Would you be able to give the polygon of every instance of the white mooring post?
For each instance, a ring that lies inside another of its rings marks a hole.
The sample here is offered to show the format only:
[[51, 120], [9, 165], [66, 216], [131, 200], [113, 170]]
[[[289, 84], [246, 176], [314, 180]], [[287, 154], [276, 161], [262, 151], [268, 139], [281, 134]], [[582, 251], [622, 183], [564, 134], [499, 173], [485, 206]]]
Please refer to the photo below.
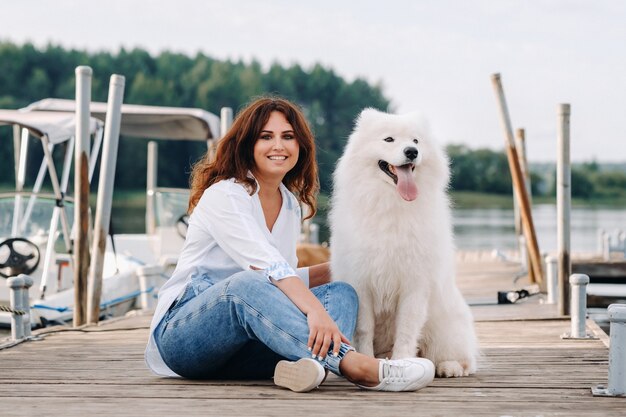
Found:
[[608, 315], [610, 323], [610, 342], [608, 380], [608, 388], [603, 385], [592, 387], [592, 392], [594, 396], [618, 396], [622, 397], [626, 396], [626, 304], [611, 304], [608, 308]]
[[558, 136], [557, 185], [557, 234], [558, 256], [559, 296], [558, 310], [561, 315], [573, 314], [570, 307], [569, 298], [568, 278], [571, 274], [570, 241], [571, 185], [570, 144], [570, 117], [571, 109], [569, 104], [560, 104], [558, 107], [558, 115], [559, 127]]
[[91, 254], [92, 258], [89, 272], [87, 310], [87, 323], [97, 324], [100, 314], [100, 306], [106, 241], [109, 230], [118, 147], [121, 119], [121, 112], [125, 83], [125, 77], [114, 73], [110, 78], [109, 92], [104, 135], [104, 141], [98, 190], [93, 242]]
[[597, 339], [594, 336], [586, 333], [586, 318], [587, 314], [586, 291], [586, 287], [589, 283], [589, 277], [584, 274], [574, 274], [569, 278], [570, 290], [571, 333], [562, 334], [561, 339]]
[[88, 163], [89, 159], [91, 83], [92, 69], [86, 66], [80, 66], [75, 69], [76, 81], [76, 136], [74, 171], [74, 225], [76, 232], [73, 248], [74, 261], [74, 305], [73, 326], [77, 327], [85, 324], [87, 316], [87, 288], [89, 264], [90, 260], [88, 231], [89, 227], [89, 168]]
[[30, 307], [30, 303], [29, 290], [33, 283], [33, 279], [29, 276], [24, 274], [20, 274], [19, 277], [21, 277], [24, 281], [21, 293], [22, 298], [21, 307], [25, 313], [22, 318], [23, 326], [23, 334], [25, 338], [31, 338], [31, 326]]
[[24, 314], [19, 311], [22, 310], [22, 304], [23, 298], [22, 293], [24, 285], [24, 280], [22, 276], [8, 278], [6, 284], [10, 289], [10, 306], [12, 310], [11, 321], [11, 339], [14, 341], [20, 340], [24, 338], [24, 329], [23, 320]]

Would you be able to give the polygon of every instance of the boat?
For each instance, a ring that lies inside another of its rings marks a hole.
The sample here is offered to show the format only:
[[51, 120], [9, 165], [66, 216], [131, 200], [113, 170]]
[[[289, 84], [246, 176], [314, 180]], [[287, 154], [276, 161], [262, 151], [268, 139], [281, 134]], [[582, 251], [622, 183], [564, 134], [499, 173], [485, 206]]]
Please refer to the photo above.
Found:
[[[32, 112], [17, 110], [0, 110], [0, 125], [13, 126], [16, 186], [14, 191], [0, 194], [0, 305], [9, 305], [9, 290], [5, 283], [6, 278], [24, 273], [35, 281], [29, 292], [31, 303], [31, 324], [35, 327], [68, 321], [74, 316], [72, 307], [74, 302], [72, 244], [73, 203], [67, 192], [74, 150], [75, 118], [74, 113], [44, 112]], [[116, 254], [107, 249], [105, 254], [101, 306], [102, 315], [117, 315], [131, 308], [140, 291], [135, 271], [141, 263], [130, 257]], [[93, 174], [103, 137], [103, 122], [91, 117], [89, 130], [94, 142], [90, 153], [89, 176]], [[26, 189], [27, 167], [33, 160], [39, 167], [34, 183]], [[8, 312], [0, 312], [0, 327], [10, 327], [11, 316]], [[41, 191], [47, 176], [52, 186], [52, 192]]]
[[[155, 264], [163, 267], [165, 276], [169, 276], [175, 267], [186, 233], [187, 206], [190, 191], [186, 188], [158, 187], [158, 143], [154, 140], [184, 140], [205, 142], [208, 149], [214, 149], [223, 131], [229, 127], [232, 119], [232, 111], [229, 107], [221, 110], [221, 117], [202, 109], [126, 104], [121, 106], [121, 123], [120, 130], [121, 140], [131, 140], [135, 138], [150, 139], [147, 151], [148, 159], [147, 185], [146, 190], [145, 233], [121, 234], [113, 234], [111, 239], [116, 251], [141, 263], [151, 265]], [[35, 113], [48, 112], [73, 113], [76, 105], [74, 100], [48, 98], [30, 104], [23, 110]], [[106, 103], [92, 102], [90, 106], [91, 116], [103, 122], [106, 115]]]

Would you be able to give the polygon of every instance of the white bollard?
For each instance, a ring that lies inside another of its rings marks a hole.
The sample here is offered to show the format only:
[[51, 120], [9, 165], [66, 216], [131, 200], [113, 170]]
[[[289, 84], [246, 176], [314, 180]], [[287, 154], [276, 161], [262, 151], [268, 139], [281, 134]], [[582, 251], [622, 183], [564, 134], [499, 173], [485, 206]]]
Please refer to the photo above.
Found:
[[608, 388], [602, 385], [592, 387], [592, 392], [594, 396], [626, 396], [626, 304], [611, 304], [608, 308], [608, 315], [610, 323], [610, 348], [609, 355]]
[[13, 311], [11, 318], [11, 339], [15, 341], [20, 340], [24, 338], [24, 334], [23, 315], [15, 312], [16, 311], [22, 310], [22, 299], [23, 301], [22, 293], [24, 286], [24, 280], [21, 275], [17, 277], [12, 277], [7, 280], [6, 284], [10, 289], [10, 306]]
[[586, 287], [589, 282], [589, 277], [584, 274], [572, 274], [569, 279], [570, 289], [570, 305], [571, 327], [571, 333], [562, 335], [562, 339], [595, 339], [595, 337], [586, 333], [586, 317], [587, 313], [586, 292]]
[[546, 264], [547, 282], [547, 297], [546, 304], [556, 304], [557, 302], [558, 290], [557, 286], [558, 282], [557, 273], [557, 259], [552, 256], [546, 256], [545, 259]]
[[26, 313], [22, 316], [23, 328], [23, 335], [27, 338], [31, 337], [31, 326], [30, 307], [30, 303], [29, 290], [33, 283], [33, 279], [27, 275], [21, 274], [18, 276], [23, 279], [24, 283], [21, 293], [22, 297], [21, 308]]
[[589, 276], [582, 274], [573, 274], [569, 280], [571, 288], [571, 307], [570, 311], [571, 319], [571, 336], [578, 338], [586, 336], [586, 287], [589, 282]]

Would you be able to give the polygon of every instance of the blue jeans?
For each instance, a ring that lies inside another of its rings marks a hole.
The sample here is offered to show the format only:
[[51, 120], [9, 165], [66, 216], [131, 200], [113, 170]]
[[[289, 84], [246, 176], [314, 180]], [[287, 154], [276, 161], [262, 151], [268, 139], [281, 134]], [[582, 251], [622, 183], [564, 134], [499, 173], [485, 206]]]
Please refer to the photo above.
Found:
[[[211, 277], [211, 272], [195, 272], [184, 292], [170, 308], [154, 332], [155, 341], [163, 360], [174, 372], [183, 377], [201, 379], [260, 379], [271, 378], [277, 362], [284, 359], [295, 360], [312, 356], [307, 347], [309, 335], [307, 318], [281, 290], [255, 271], [244, 271], [220, 280]], [[358, 300], [355, 290], [344, 282], [333, 282], [311, 289], [345, 336], [351, 340], [355, 329], [358, 307]], [[338, 357], [334, 357], [331, 351], [320, 363], [333, 373], [340, 375], [339, 364], [345, 354], [354, 348], [343, 342]]]

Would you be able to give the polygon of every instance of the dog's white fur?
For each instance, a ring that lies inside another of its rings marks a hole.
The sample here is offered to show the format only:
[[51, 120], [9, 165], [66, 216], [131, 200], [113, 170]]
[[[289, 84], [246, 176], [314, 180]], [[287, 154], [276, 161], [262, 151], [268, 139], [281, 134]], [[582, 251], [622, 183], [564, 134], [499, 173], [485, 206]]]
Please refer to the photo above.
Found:
[[[361, 300], [354, 343], [362, 353], [379, 356], [391, 354], [392, 358], [423, 356], [435, 363], [438, 376], [449, 377], [466, 376], [475, 372], [478, 352], [472, 315], [455, 283], [455, 250], [447, 188], [449, 180], [448, 160], [443, 151], [429, 139], [427, 130], [417, 114], [393, 115], [366, 108], [359, 117], [334, 174], [334, 188], [331, 203], [331, 267], [333, 278], [353, 284]], [[419, 153], [412, 173], [418, 193], [414, 201], [406, 201], [400, 195], [392, 179], [379, 166], [379, 159], [396, 166], [408, 163], [404, 150], [408, 147], [416, 147]]]

